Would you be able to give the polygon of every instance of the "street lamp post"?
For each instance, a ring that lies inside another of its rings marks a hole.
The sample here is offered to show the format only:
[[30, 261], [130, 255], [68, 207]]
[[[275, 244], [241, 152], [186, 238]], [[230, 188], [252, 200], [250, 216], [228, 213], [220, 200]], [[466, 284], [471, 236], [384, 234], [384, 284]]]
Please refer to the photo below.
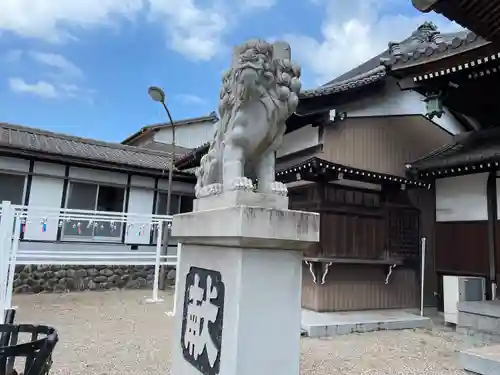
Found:
[[[168, 108], [165, 102], [166, 97], [164, 92], [160, 87], [151, 86], [148, 90], [149, 96], [155, 101], [161, 103], [169, 119], [172, 130], [172, 140], [171, 144], [172, 148], [172, 156], [169, 161], [168, 172], [168, 186], [166, 207], [166, 211], [167, 215], [170, 215], [171, 203], [171, 199], [172, 181], [175, 158], [175, 125]], [[164, 255], [167, 255], [170, 236], [170, 232], [167, 224], [164, 236], [163, 237], [163, 242], [162, 246], [164, 249]], [[164, 265], [161, 268], [159, 284], [159, 288], [163, 290], [165, 289], [165, 277], [166, 271]]]

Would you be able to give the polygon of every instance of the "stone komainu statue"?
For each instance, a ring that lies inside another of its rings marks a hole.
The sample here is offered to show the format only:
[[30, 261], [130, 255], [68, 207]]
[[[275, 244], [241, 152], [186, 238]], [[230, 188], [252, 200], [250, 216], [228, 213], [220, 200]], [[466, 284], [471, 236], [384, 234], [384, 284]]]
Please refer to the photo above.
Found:
[[280, 147], [286, 128], [285, 120], [295, 111], [298, 104], [298, 94], [301, 88], [300, 75], [300, 67], [291, 62], [290, 46], [283, 42], [271, 44], [261, 40], [253, 40], [235, 48], [231, 69], [223, 75], [219, 106], [220, 121], [215, 124], [215, 134], [207, 154], [202, 157], [200, 166], [197, 171], [197, 183], [195, 189], [198, 198], [219, 194], [225, 191], [237, 190], [254, 191], [252, 179], [258, 179], [257, 191], [261, 193], [287, 195], [286, 185], [275, 181], [275, 152]]

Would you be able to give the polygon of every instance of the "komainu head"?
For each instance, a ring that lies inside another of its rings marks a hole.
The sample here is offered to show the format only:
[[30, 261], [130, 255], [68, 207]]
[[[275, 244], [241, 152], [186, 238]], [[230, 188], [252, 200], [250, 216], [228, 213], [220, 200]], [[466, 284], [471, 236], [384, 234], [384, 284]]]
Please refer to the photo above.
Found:
[[272, 44], [262, 40], [251, 40], [235, 48], [231, 68], [223, 76], [219, 110], [222, 118], [228, 110], [252, 100], [259, 100], [267, 96], [286, 103], [289, 110], [293, 112], [298, 104], [298, 94], [301, 88], [300, 77], [300, 68], [290, 60], [290, 48], [287, 43], [279, 42]]

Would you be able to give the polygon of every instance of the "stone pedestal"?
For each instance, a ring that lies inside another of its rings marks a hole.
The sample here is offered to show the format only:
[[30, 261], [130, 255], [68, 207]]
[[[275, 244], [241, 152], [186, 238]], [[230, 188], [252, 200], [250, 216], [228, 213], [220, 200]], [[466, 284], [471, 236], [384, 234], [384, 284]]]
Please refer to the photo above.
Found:
[[[250, 375], [261, 374], [284, 375], [298, 375], [300, 354], [301, 294], [301, 273], [302, 251], [319, 240], [319, 214], [286, 210], [287, 198], [270, 196], [253, 193], [235, 192], [229, 194], [197, 200], [194, 205], [196, 212], [174, 215], [172, 233], [183, 245], [182, 257], [178, 266], [179, 279], [176, 303], [172, 375], [196, 375], [200, 373], [208, 375]], [[260, 205], [253, 207], [252, 202]]]

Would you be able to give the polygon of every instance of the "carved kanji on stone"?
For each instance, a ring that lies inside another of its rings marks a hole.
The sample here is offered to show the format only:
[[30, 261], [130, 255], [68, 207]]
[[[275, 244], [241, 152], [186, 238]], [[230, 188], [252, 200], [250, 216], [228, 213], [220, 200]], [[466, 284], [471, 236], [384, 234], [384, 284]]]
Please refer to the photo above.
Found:
[[201, 372], [206, 375], [214, 375], [219, 374], [221, 351], [223, 320], [224, 294], [225, 290], [220, 273], [216, 271], [194, 267], [191, 267], [186, 277], [186, 286], [184, 299], [183, 318], [181, 336], [181, 342], [184, 358]]

